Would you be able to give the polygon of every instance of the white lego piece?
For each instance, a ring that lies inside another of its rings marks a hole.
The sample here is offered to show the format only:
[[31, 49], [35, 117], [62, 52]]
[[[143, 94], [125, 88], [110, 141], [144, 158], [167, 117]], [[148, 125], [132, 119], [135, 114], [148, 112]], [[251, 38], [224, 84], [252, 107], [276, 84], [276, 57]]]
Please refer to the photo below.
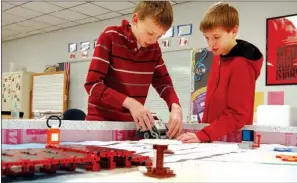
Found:
[[239, 148], [244, 149], [253, 149], [253, 144], [249, 143], [240, 143], [238, 144]]

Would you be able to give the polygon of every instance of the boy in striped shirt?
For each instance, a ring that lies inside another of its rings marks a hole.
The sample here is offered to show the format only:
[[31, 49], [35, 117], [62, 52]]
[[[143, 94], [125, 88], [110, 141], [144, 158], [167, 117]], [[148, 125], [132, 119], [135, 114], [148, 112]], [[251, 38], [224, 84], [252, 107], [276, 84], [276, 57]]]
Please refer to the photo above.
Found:
[[137, 6], [134, 11], [131, 23], [123, 19], [121, 26], [110, 26], [105, 29], [98, 38], [96, 47], [89, 68], [85, 85], [86, 90], [89, 95], [88, 102], [88, 110], [86, 120], [101, 121], [134, 121], [138, 129], [145, 130], [150, 130], [153, 126], [154, 120], [150, 110], [144, 106], [147, 96], [150, 84], [153, 86], [166, 103], [170, 111], [168, 136], [171, 138], [181, 133], [182, 127], [182, 110], [170, 76], [162, 58], [162, 53], [157, 41], [171, 27], [173, 20], [173, 12], [172, 7], [169, 1], [141, 1]]

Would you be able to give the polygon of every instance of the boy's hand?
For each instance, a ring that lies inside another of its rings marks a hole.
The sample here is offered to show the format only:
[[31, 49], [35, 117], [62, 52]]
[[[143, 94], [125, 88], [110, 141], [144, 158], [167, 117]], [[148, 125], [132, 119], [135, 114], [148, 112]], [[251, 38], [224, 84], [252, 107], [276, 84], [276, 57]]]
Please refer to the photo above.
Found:
[[177, 104], [173, 103], [175, 104], [172, 104], [171, 112], [169, 118], [169, 126], [168, 135], [170, 139], [171, 139], [178, 136], [182, 131], [182, 123], [183, 118], [182, 115], [182, 111], [181, 107]]
[[184, 143], [200, 143], [200, 141], [195, 133], [191, 133], [187, 132], [188, 133], [185, 133], [177, 137], [176, 140], [182, 141]]
[[124, 102], [123, 105], [125, 107], [129, 110], [132, 116], [134, 121], [136, 124], [137, 129], [140, 129], [141, 131], [152, 130], [152, 128], [154, 124], [154, 119], [150, 111], [139, 102], [136, 100], [132, 98], [127, 97]]

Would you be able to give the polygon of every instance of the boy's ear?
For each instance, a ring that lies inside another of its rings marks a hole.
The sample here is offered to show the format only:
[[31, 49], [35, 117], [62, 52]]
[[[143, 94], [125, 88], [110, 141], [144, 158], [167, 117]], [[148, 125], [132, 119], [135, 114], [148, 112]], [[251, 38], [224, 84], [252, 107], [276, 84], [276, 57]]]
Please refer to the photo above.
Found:
[[238, 32], [238, 26], [235, 26], [231, 31], [232, 34], [234, 38], [235, 38]]
[[138, 13], [134, 13], [132, 17], [132, 24], [135, 25], [138, 23], [139, 19]]

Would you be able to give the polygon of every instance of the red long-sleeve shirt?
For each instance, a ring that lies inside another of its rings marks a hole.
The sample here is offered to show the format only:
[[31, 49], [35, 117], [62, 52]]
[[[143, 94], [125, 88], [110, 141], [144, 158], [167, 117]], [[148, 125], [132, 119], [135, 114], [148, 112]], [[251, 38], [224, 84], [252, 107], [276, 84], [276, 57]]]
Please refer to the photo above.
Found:
[[199, 140], [203, 142], [209, 142], [218, 140], [220, 137], [236, 131], [240, 129], [245, 125], [249, 125], [253, 123], [254, 105], [254, 100], [256, 81], [260, 74], [262, 66], [263, 60], [262, 54], [258, 48], [247, 41], [237, 40], [237, 44], [226, 56], [215, 57], [211, 69], [207, 87], [206, 99], [202, 122], [210, 124], [197, 133]]
[[103, 120], [108, 121], [134, 121], [128, 109], [124, 108], [123, 105], [124, 100], [128, 97], [134, 98], [142, 104], [145, 104], [149, 88], [151, 84], [165, 101], [170, 111], [172, 103], [179, 104], [179, 100], [174, 89], [171, 78], [169, 74], [162, 58], [162, 54], [158, 43], [151, 45], [147, 47], [138, 49], [137, 42], [131, 31], [131, 28], [128, 21], [123, 20], [121, 26], [111, 26], [106, 28], [100, 35], [97, 42], [89, 68], [89, 69], [84, 87], [89, 95], [88, 100], [88, 110], [86, 120], [95, 120], [99, 121]]

